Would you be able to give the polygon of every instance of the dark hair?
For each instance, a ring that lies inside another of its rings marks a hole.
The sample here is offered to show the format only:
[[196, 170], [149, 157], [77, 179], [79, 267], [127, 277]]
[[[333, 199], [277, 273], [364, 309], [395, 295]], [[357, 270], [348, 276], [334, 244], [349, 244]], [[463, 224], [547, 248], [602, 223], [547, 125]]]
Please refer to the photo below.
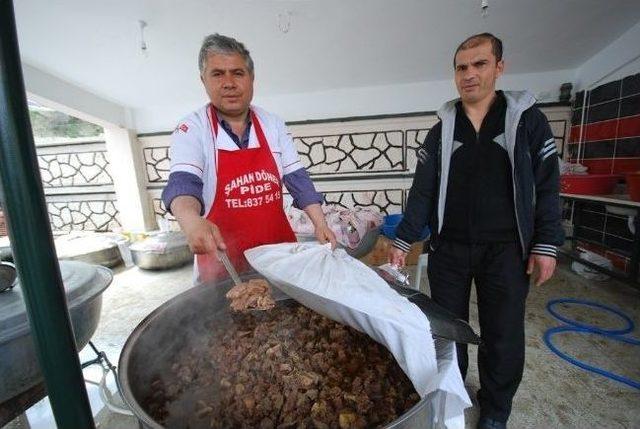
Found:
[[476, 47], [482, 44], [487, 42], [491, 43], [492, 47], [492, 52], [496, 58], [497, 63], [502, 60], [503, 52], [503, 45], [501, 40], [492, 34], [486, 32], [484, 33], [476, 34], [469, 37], [460, 44], [457, 48], [454, 54], [453, 63], [454, 69], [456, 65], [455, 60], [456, 56], [459, 51], [468, 49]]

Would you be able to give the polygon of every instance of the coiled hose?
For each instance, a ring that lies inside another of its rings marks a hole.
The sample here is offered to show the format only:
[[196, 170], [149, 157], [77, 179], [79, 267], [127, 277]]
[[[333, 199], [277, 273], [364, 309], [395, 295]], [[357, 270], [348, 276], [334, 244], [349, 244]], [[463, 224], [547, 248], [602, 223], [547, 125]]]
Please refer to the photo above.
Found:
[[[562, 298], [549, 301], [546, 307], [547, 311], [555, 318], [567, 324], [549, 329], [544, 333], [544, 340], [549, 349], [561, 358], [566, 361], [585, 370], [598, 374], [640, 390], [640, 382], [585, 363], [561, 351], [553, 344], [552, 339], [553, 335], [565, 332], [573, 332], [583, 334], [591, 334], [600, 335], [613, 340], [637, 346], [640, 345], [640, 340], [628, 336], [635, 328], [634, 322], [626, 314], [621, 311], [593, 301], [581, 300], [570, 298]], [[572, 304], [586, 306], [599, 309], [614, 314], [624, 321], [626, 325], [622, 328], [616, 329], [605, 329], [570, 319], [558, 313], [554, 307], [559, 304]]]

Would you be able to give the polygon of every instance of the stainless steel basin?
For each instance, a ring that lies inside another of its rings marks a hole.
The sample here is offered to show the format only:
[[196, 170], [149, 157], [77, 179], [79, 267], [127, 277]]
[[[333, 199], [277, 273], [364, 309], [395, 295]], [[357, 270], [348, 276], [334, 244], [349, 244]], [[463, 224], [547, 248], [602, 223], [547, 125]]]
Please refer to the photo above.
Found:
[[[216, 284], [205, 284], [194, 287], [163, 304], [147, 316], [135, 329], [126, 341], [120, 357], [119, 366], [119, 377], [123, 397], [144, 428], [159, 429], [163, 427], [150, 416], [144, 406], [145, 400], [153, 393], [152, 381], [169, 370], [173, 357], [180, 351], [201, 335], [198, 331], [202, 325], [202, 315], [217, 314], [228, 311], [228, 306], [225, 294], [231, 286], [231, 281], [227, 280]], [[442, 422], [444, 415], [444, 396], [441, 391], [437, 390], [423, 399], [399, 418], [386, 426], [386, 428], [437, 428], [436, 421]], [[256, 273], [250, 273], [242, 276], [244, 280], [259, 277]], [[436, 344], [436, 352], [447, 344], [439, 340]]]

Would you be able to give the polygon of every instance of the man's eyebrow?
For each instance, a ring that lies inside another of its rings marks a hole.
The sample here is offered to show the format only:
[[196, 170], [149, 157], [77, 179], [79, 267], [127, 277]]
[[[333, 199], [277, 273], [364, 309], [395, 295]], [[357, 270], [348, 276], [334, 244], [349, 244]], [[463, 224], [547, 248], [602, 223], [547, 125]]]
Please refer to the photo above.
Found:
[[227, 69], [223, 68], [213, 68], [209, 71], [212, 72], [233, 72], [231, 73], [240, 71], [244, 72], [246, 70], [243, 68], [240, 67], [236, 68]]

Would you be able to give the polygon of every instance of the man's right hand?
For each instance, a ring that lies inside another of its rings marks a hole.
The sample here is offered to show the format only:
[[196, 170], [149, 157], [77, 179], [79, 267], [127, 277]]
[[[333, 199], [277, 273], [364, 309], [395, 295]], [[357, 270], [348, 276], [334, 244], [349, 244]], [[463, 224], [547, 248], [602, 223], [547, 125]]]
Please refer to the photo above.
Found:
[[182, 229], [186, 236], [191, 251], [195, 254], [212, 254], [217, 257], [217, 250], [226, 250], [226, 246], [219, 230], [216, 225], [204, 218], [200, 216], [181, 222]]
[[398, 248], [392, 246], [389, 250], [388, 257], [389, 263], [395, 266], [400, 267], [405, 267], [405, 260], [407, 253]]
[[195, 254], [212, 254], [217, 257], [217, 250], [226, 250], [226, 246], [219, 230], [217, 226], [206, 219], [200, 216], [201, 205], [198, 199], [190, 196], [183, 195], [175, 198], [171, 203], [171, 211], [178, 221], [187, 239], [191, 251]]

